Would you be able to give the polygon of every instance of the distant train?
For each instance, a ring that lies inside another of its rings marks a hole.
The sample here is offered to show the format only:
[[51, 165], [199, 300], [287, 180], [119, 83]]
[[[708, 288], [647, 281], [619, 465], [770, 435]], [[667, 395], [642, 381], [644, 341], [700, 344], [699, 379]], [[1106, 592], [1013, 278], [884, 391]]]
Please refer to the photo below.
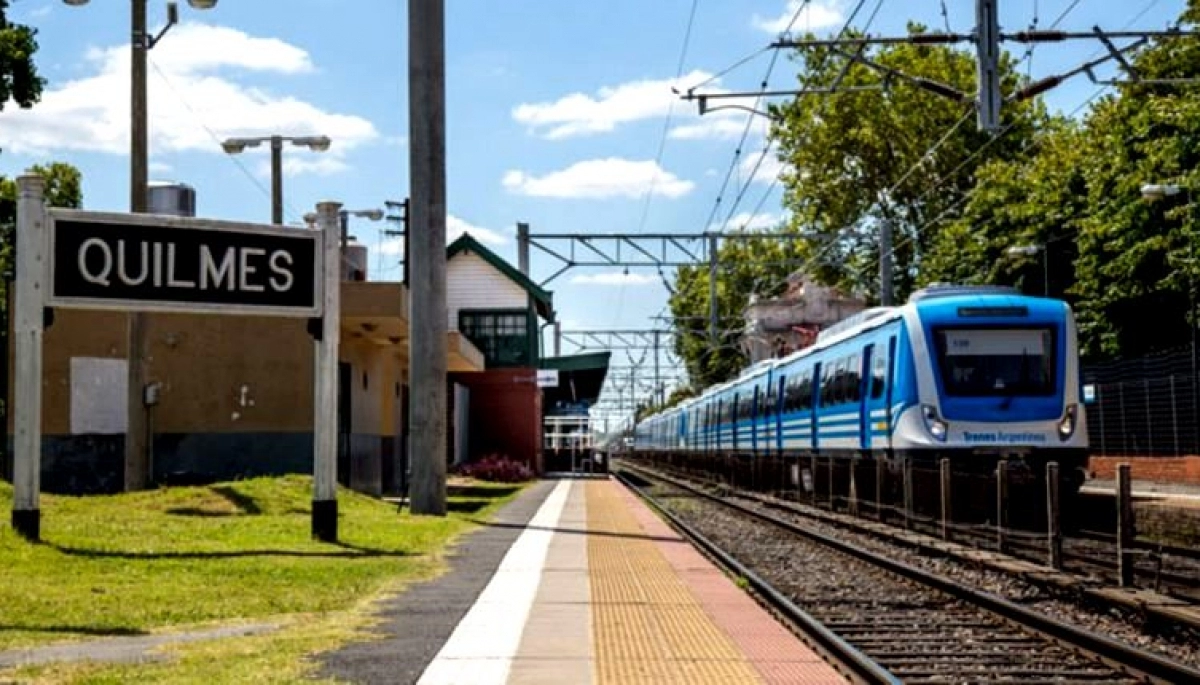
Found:
[[948, 458], [956, 472], [992, 473], [998, 459], [1005, 458], [1032, 483], [1041, 479], [1046, 461], [1059, 463], [1063, 495], [1074, 493], [1084, 481], [1088, 450], [1074, 316], [1065, 301], [1023, 295], [1006, 287], [939, 285], [917, 291], [903, 306], [870, 308], [821, 332], [815, 344], [782, 358], [763, 361], [748, 368], [734, 380], [705, 390], [700, 396], [641, 420], [635, 427], [631, 458], [680, 458], [712, 463], [714, 459], [797, 464], [810, 457], [885, 461], [893, 472], [905, 461], [934, 469], [941, 458]]

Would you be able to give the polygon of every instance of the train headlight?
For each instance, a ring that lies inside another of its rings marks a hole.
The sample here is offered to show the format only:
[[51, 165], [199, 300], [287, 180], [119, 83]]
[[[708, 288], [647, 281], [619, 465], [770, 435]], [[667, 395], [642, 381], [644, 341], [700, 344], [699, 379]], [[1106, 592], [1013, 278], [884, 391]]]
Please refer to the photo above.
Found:
[[1076, 428], [1077, 422], [1077, 413], [1078, 409], [1076, 404], [1070, 404], [1067, 407], [1063, 417], [1058, 424], [1058, 433], [1061, 441], [1065, 441], [1071, 438]]
[[946, 423], [939, 418], [936, 408], [931, 405], [922, 405], [922, 415], [927, 429], [931, 436], [940, 442], [944, 442], [947, 438], [948, 428]]

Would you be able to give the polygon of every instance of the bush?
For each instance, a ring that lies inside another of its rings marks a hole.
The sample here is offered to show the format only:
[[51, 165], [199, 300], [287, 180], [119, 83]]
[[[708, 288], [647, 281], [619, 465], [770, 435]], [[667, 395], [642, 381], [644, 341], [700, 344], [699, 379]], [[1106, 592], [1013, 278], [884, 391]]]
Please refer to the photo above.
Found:
[[484, 481], [510, 483], [532, 480], [535, 476], [531, 469], [524, 463], [513, 460], [505, 455], [489, 454], [476, 461], [458, 467], [457, 472], [460, 475]]

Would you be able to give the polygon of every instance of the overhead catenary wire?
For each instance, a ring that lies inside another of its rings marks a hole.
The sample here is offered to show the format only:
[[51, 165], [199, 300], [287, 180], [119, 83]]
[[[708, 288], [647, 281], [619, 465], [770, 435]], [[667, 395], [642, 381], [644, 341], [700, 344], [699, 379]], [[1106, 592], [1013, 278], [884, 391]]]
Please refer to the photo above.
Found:
[[[675, 72], [675, 82], [681, 78], [684, 68], [694, 26], [699, 0], [693, 0], [688, 14], [681, 48]], [[658, 145], [655, 159], [655, 173], [660, 169], [672, 120], [675, 103], [673, 97], [669, 103]], [[644, 229], [648, 217], [649, 209], [659, 174], [654, 173], [645, 195], [641, 214], [636, 232], [641, 233]], [[622, 281], [618, 284], [617, 301], [613, 317], [613, 326], [616, 326], [622, 312], [625, 283]]]
[[[949, 173], [939, 178], [933, 179], [934, 183], [918, 197], [917, 203], [928, 198], [931, 194], [944, 187], [944, 183], [955, 177], [983, 152], [1002, 139], [1013, 129], [1015, 123], [1011, 122], [994, 136], [991, 137], [965, 158]], [[896, 251], [910, 244], [915, 236], [944, 218], [955, 209], [965, 203], [975, 191], [974, 187], [936, 218], [921, 225], [910, 235], [893, 242], [890, 254], [894, 256]], [[845, 231], [853, 230], [853, 227], [846, 227], [843, 232], [833, 236], [813, 254], [810, 267], [816, 265], [827, 252], [840, 243]], [[1147, 13], [1159, 0], [1151, 0], [1126, 23], [1122, 30], [1126, 29]], [[1051, 28], [1056, 27], [1079, 2], [1075, 2], [1061, 13], [1052, 24]], [[1097, 97], [1107, 86], [1100, 89], [1067, 116], [1073, 116], [1081, 109]], [[922, 158], [901, 180], [907, 178], [932, 151], [932, 148]], [[865, 276], [864, 268], [850, 270], [855, 276]], [[892, 186], [889, 192], [894, 192], [900, 188], [900, 181]], [[948, 136], [944, 136], [934, 147], [943, 145]], [[1092, 54], [1094, 58], [1105, 51], [1101, 50]]]
[[[157, 75], [172, 92], [193, 118], [194, 122], [208, 134], [219, 147], [223, 139], [212, 130], [161, 68], [156, 64], [152, 58], [148, 57], [148, 62]], [[223, 155], [236, 165], [249, 180], [269, 199], [271, 195], [270, 191], [237, 157], [230, 155]], [[303, 213], [297, 212], [285, 199], [284, 203], [289, 219], [293, 221], [299, 220]]]

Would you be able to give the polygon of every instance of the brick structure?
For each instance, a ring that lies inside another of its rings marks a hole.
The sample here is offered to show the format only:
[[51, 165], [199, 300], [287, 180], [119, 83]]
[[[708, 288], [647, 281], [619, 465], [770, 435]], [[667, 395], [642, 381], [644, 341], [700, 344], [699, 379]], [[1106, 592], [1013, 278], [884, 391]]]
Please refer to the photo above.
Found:
[[1200, 456], [1172, 457], [1102, 457], [1092, 456], [1089, 460], [1089, 470], [1095, 478], [1104, 480], [1115, 479], [1118, 464], [1129, 463], [1131, 467], [1131, 475], [1133, 479], [1169, 483], [1182, 483], [1200, 485]]

